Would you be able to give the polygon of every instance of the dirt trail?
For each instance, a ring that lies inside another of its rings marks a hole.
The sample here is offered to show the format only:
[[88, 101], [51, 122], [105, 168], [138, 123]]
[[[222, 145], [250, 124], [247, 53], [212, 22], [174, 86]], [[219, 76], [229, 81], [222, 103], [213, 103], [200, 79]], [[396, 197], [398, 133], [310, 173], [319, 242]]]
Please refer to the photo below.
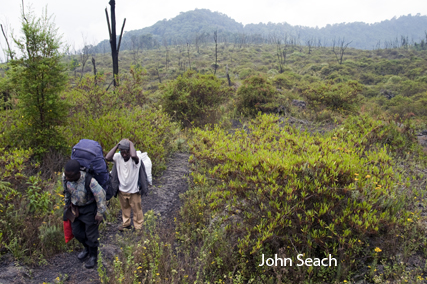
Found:
[[[19, 263], [15, 263], [10, 257], [5, 257], [0, 264], [0, 284], [19, 283], [58, 283], [60, 279], [67, 283], [100, 283], [97, 270], [96, 269], [85, 269], [84, 262], [80, 262], [77, 258], [78, 250], [60, 254], [48, 260], [48, 264], [43, 266], [33, 267], [21, 266]], [[174, 216], [176, 216], [181, 205], [179, 194], [184, 192], [188, 189], [187, 178], [189, 172], [188, 161], [189, 154], [183, 153], [176, 153], [171, 158], [167, 164], [167, 168], [160, 177], [153, 178], [153, 186], [150, 186], [148, 196], [143, 196], [142, 205], [144, 213], [151, 210], [160, 215], [160, 221], [162, 225], [167, 226], [173, 225]], [[116, 237], [118, 233], [117, 228], [121, 222], [121, 212], [114, 223], [107, 223], [106, 228], [101, 232], [100, 249], [103, 256], [103, 265], [108, 268], [113, 259], [119, 252], [120, 248], [117, 244]]]

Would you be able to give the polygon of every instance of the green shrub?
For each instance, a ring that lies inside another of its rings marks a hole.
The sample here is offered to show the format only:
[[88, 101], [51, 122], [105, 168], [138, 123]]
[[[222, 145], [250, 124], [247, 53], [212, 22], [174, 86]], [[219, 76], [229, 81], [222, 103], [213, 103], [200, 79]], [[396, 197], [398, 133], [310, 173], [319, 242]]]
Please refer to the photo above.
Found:
[[[247, 131], [238, 131], [231, 135], [219, 128], [210, 131], [197, 129], [190, 147], [192, 155], [190, 162], [194, 164], [193, 171], [194, 183], [199, 186], [206, 185], [210, 189], [206, 197], [206, 206], [201, 205], [203, 214], [208, 220], [205, 224], [217, 222], [223, 226], [229, 241], [240, 255], [239, 262], [223, 268], [224, 275], [232, 267], [237, 267], [247, 280], [254, 276], [300, 283], [309, 280], [329, 283], [346, 279], [353, 272], [380, 259], [396, 255], [397, 250], [408, 245], [395, 237], [409, 230], [421, 231], [416, 222], [420, 216], [409, 211], [415, 190], [409, 192], [404, 190], [408, 185], [394, 169], [394, 162], [383, 147], [368, 147], [382, 140], [381, 135], [370, 141], [370, 133], [375, 133], [379, 126], [355, 119], [346, 123], [344, 127], [327, 137], [300, 132], [294, 128], [277, 124], [278, 117], [263, 115], [249, 125]], [[324, 258], [330, 255], [338, 260], [338, 267], [296, 267], [296, 254], [302, 254], [306, 257]], [[281, 257], [292, 258], [294, 265], [282, 270], [258, 266], [262, 254], [273, 258], [276, 253]], [[364, 125], [364, 131], [358, 131], [356, 125]], [[423, 234], [419, 233], [411, 238], [420, 238]]]
[[239, 71], [239, 78], [243, 80], [249, 77], [254, 75], [255, 73], [255, 71], [251, 68], [244, 68]]
[[94, 75], [85, 75], [73, 89], [70, 85], [63, 95], [71, 105], [70, 115], [78, 113], [88, 118], [96, 119], [116, 109], [125, 109], [146, 104], [146, 98], [143, 92], [142, 84], [147, 74], [146, 69], [137, 68], [132, 65], [129, 73], [125, 73], [120, 76], [119, 86], [114, 89], [112, 86], [108, 91], [106, 87], [106, 76], [97, 75], [96, 79]]
[[30, 162], [30, 158], [34, 152], [30, 149], [26, 150], [17, 149], [9, 151], [1, 149], [0, 164], [0, 232], [0, 253], [7, 251], [11, 252], [16, 259], [25, 260], [28, 262], [41, 261], [45, 258], [64, 250], [66, 247], [63, 239], [62, 222], [62, 214], [63, 190], [61, 184], [54, 185], [50, 184], [38, 176], [32, 176], [28, 174], [39, 166]]
[[136, 149], [143, 152], [147, 152], [153, 163], [153, 174], [157, 174], [166, 167], [166, 159], [172, 152], [177, 150], [177, 142], [180, 132], [179, 126], [171, 121], [170, 117], [161, 110], [150, 108], [145, 109], [138, 106], [130, 109], [115, 109], [97, 118], [91, 118], [76, 112], [70, 119], [68, 127], [62, 130], [69, 143], [69, 149], [81, 139], [85, 138], [97, 141], [102, 145], [104, 151], [108, 151], [116, 145], [122, 138], [129, 138], [135, 145]]
[[252, 76], [244, 81], [237, 91], [237, 97], [236, 108], [237, 112], [241, 113], [245, 116], [255, 116], [259, 110], [262, 105], [270, 103], [274, 100], [274, 98], [277, 93], [276, 89], [273, 86], [265, 77], [261, 76]]
[[276, 75], [273, 79], [273, 83], [277, 88], [284, 89], [292, 89], [292, 88], [294, 84], [292, 80], [287, 76], [284, 74], [278, 74], [280, 75]]
[[31, 12], [24, 15], [22, 22], [22, 29], [23, 37], [13, 39], [20, 52], [19, 57], [9, 62], [10, 68], [7, 73], [13, 84], [18, 99], [18, 104], [21, 114], [20, 140], [23, 147], [33, 147], [35, 155], [40, 157], [52, 148], [61, 149], [65, 142], [58, 131], [57, 126], [63, 124], [66, 113], [67, 104], [60, 99], [60, 92], [64, 89], [67, 79], [65, 72], [65, 66], [61, 61], [60, 48], [61, 44], [60, 37], [57, 33], [57, 29], [46, 11], [41, 18], [36, 18]]
[[363, 85], [355, 81], [351, 81], [340, 83], [335, 83], [330, 81], [326, 83], [321, 82], [310, 85], [302, 92], [308, 101], [309, 107], [317, 111], [326, 108], [330, 109], [333, 111], [345, 113], [352, 113], [357, 112], [357, 108], [362, 99], [359, 94], [363, 89]]
[[175, 80], [167, 83], [160, 88], [163, 93], [163, 105], [164, 109], [170, 116], [179, 121], [186, 127], [193, 125], [200, 126], [207, 124], [213, 124], [218, 121], [220, 114], [218, 110], [219, 106], [231, 92], [231, 88], [228, 87], [216, 77], [212, 74], [208, 75], [197, 74], [193, 71], [189, 70]]
[[[354, 144], [368, 151], [378, 151], [382, 148], [388, 149], [390, 155], [403, 156], [409, 151], [414, 151], [418, 149], [416, 141], [415, 132], [409, 120], [401, 125], [391, 120], [387, 121], [383, 121], [378, 119], [374, 119], [366, 115], [363, 115], [359, 117], [352, 116], [347, 119], [340, 130], [335, 131], [335, 135], [340, 136], [351, 144]], [[361, 135], [360, 139], [357, 135]]]

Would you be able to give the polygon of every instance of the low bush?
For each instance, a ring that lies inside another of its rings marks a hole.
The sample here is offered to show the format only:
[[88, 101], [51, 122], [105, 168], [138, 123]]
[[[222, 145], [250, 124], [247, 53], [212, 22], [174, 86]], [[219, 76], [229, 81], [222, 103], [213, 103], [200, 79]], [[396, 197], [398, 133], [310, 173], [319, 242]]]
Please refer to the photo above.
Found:
[[74, 145], [81, 139], [85, 138], [97, 141], [102, 145], [104, 151], [108, 151], [116, 145], [122, 138], [129, 138], [135, 145], [136, 149], [143, 152], [147, 152], [153, 163], [153, 174], [157, 174], [165, 168], [167, 157], [173, 152], [177, 150], [180, 131], [179, 125], [171, 121], [170, 117], [161, 110], [157, 110], [153, 108], [144, 109], [140, 107], [136, 107], [131, 109], [115, 109], [95, 119], [84, 116], [77, 113], [70, 117], [70, 122], [67, 128], [63, 128], [63, 132], [69, 143], [70, 149]]
[[31, 163], [30, 157], [34, 154], [31, 149], [25, 150], [16, 149], [7, 151], [1, 148], [0, 166], [0, 253], [9, 252], [17, 259], [29, 262], [43, 262], [45, 258], [64, 250], [66, 247], [63, 239], [62, 220], [62, 212], [63, 204], [62, 187], [59, 183], [55, 186], [37, 176], [32, 176], [28, 174], [39, 165]]
[[220, 117], [220, 113], [218, 110], [219, 105], [231, 94], [232, 90], [216, 77], [213, 75], [205, 75], [197, 74], [193, 71], [189, 70], [175, 80], [165, 84], [161, 88], [163, 95], [163, 102], [164, 110], [172, 117], [187, 127], [192, 125], [199, 126], [216, 123]]
[[[278, 117], [263, 115], [249, 125], [247, 130], [235, 131], [234, 136], [219, 128], [212, 130], [196, 130], [190, 147], [192, 155], [189, 160], [193, 165], [193, 178], [196, 186], [205, 186], [209, 188], [205, 198], [193, 200], [192, 204], [201, 204], [199, 211], [205, 217], [200, 220], [201, 227], [192, 229], [192, 233], [220, 224], [234, 250], [230, 252], [236, 262], [221, 268], [222, 274], [228, 275], [234, 267], [233, 275], [237, 270], [247, 280], [254, 278], [297, 283], [308, 281], [322, 281], [328, 283], [348, 279], [351, 273], [378, 261], [395, 255], [401, 249], [424, 238], [417, 221], [419, 214], [410, 212], [415, 195], [420, 194], [416, 188], [411, 188], [395, 170], [395, 164], [383, 144], [400, 145], [400, 138], [394, 135], [385, 140], [380, 134], [375, 138], [371, 137], [380, 127], [372, 121], [357, 119], [349, 120], [344, 126], [329, 136], [303, 133], [287, 125], [280, 125]], [[296, 266], [298, 254], [313, 258], [326, 258], [330, 255], [337, 260], [337, 265], [332, 267], [312, 266]], [[294, 265], [284, 268], [260, 267], [262, 254], [273, 259], [275, 254], [292, 259]], [[399, 239], [394, 236], [409, 234], [411, 239]], [[190, 238], [190, 231], [183, 238]]]
[[335, 83], [330, 81], [326, 83], [322, 82], [309, 85], [304, 89], [302, 93], [308, 101], [308, 106], [315, 111], [319, 111], [326, 108], [336, 112], [345, 113], [353, 113], [357, 112], [357, 108], [362, 99], [360, 93], [363, 89], [363, 85], [355, 81], [350, 81], [339, 83]]
[[259, 110], [259, 108], [266, 104], [273, 102], [274, 98], [277, 93], [276, 89], [273, 86], [265, 77], [261, 76], [254, 76], [244, 80], [243, 85], [238, 88], [237, 93], [236, 100], [236, 111], [246, 116], [255, 116]]

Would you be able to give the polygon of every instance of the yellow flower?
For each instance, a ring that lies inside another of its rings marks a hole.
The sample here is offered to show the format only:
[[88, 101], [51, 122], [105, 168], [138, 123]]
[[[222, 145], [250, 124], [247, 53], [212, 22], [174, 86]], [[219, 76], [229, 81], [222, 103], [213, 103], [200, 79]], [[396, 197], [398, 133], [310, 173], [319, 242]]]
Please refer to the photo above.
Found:
[[370, 175], [366, 175], [366, 178], [370, 178], [371, 176]]
[[378, 247], [376, 247], [375, 250], [375, 252], [381, 252], [382, 250]]
[[358, 176], [360, 174], [355, 173], [354, 175]]
[[353, 179], [357, 181], [358, 179], [357, 178]]
[[409, 218], [407, 220], [408, 222], [412, 222], [413, 220]]

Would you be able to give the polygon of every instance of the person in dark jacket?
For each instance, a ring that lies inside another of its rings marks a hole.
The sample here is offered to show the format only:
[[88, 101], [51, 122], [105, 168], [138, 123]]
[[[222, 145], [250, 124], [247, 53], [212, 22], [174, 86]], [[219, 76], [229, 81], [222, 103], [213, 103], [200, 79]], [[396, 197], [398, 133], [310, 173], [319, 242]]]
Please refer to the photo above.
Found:
[[78, 254], [78, 259], [83, 261], [89, 255], [89, 259], [84, 266], [87, 268], [92, 268], [96, 265], [99, 243], [99, 233], [98, 228], [103, 219], [103, 216], [106, 211], [106, 197], [104, 189], [98, 183], [95, 178], [91, 178], [89, 185], [90, 191], [89, 193], [86, 187], [86, 172], [80, 170], [80, 163], [76, 160], [70, 160], [65, 164], [64, 178], [64, 186], [65, 216], [73, 216], [64, 218], [73, 219], [71, 224], [73, 236], [84, 246], [84, 250]]
[[[131, 228], [131, 211], [133, 211], [133, 225], [136, 230], [141, 230], [143, 223], [143, 215], [141, 201], [141, 194], [146, 192], [148, 187], [148, 183], [143, 163], [137, 154], [141, 154], [141, 151], [136, 152], [133, 144], [129, 139], [123, 139], [114, 147], [108, 153], [105, 158], [108, 161], [112, 161], [115, 163], [116, 173], [117, 176], [112, 175], [112, 183], [114, 186], [116, 179], [118, 182], [118, 197], [121, 205], [122, 213], [122, 219], [123, 223], [117, 228], [121, 231]], [[121, 153], [115, 153], [118, 148]]]

